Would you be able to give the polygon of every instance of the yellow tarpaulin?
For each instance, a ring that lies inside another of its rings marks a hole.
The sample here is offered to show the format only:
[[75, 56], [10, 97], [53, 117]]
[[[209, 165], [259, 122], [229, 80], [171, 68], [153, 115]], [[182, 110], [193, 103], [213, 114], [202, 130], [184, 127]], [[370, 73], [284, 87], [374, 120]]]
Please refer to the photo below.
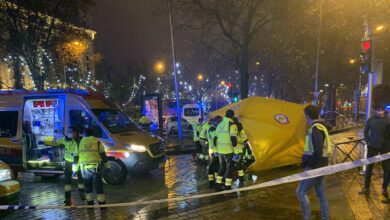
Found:
[[300, 162], [303, 151], [303, 147], [305, 139], [306, 129], [306, 120], [303, 111], [305, 105], [301, 105], [289, 102], [261, 97], [250, 97], [239, 102], [228, 105], [209, 114], [209, 118], [219, 115], [223, 117], [228, 109], [234, 110], [235, 116], [239, 118], [248, 136], [252, 151], [256, 161], [250, 166], [250, 170], [256, 170], [256, 171], [274, 168], [289, 165], [296, 164]]

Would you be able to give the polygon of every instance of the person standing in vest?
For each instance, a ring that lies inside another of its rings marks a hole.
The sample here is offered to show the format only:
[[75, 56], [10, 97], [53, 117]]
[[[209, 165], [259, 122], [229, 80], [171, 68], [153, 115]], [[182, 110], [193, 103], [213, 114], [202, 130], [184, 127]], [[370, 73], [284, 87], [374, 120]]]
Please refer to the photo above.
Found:
[[[78, 148], [81, 138], [81, 137], [77, 128], [73, 126], [68, 128], [68, 135], [61, 138], [45, 144], [57, 147], [58, 146], [64, 146], [64, 158], [65, 162], [64, 169], [64, 183], [65, 199], [64, 204], [68, 206], [71, 205], [72, 178], [72, 165], [74, 161], [74, 155]], [[85, 201], [84, 185], [83, 184], [82, 176], [80, 171], [78, 171], [77, 174], [78, 186], [80, 198]]]
[[[302, 158], [302, 163], [305, 171], [307, 171], [328, 165], [328, 153], [329, 135], [326, 127], [319, 119], [319, 115], [320, 111], [319, 108], [313, 105], [309, 105], [304, 109], [304, 113], [308, 122], [309, 126], [306, 138], [306, 142], [304, 148], [304, 154]], [[321, 212], [321, 219], [325, 220], [329, 218], [329, 208], [324, 186], [324, 176], [303, 180], [299, 184], [296, 193], [302, 209], [305, 220], [311, 219], [310, 202], [308, 196], [309, 191], [314, 187], [317, 198], [319, 199]]]
[[209, 151], [208, 139], [207, 134], [211, 126], [211, 120], [207, 121], [206, 121], [204, 125], [202, 127], [199, 134], [200, 142], [202, 146], [202, 151], [200, 155], [200, 159], [202, 164], [206, 166], [209, 159], [209, 155], [208, 151]]
[[216, 136], [216, 128], [221, 121], [222, 121], [222, 117], [220, 116], [216, 116], [212, 121], [209, 129], [207, 133], [209, 150], [210, 159], [208, 171], [209, 188], [214, 188], [215, 186], [215, 179], [218, 175], [219, 163], [219, 155], [218, 155], [216, 146], [214, 143], [214, 139]]
[[244, 186], [244, 170], [243, 153], [244, 147], [247, 143], [248, 142], [248, 138], [242, 125], [239, 121], [235, 116], [233, 120], [237, 127], [238, 131], [237, 141], [237, 145], [234, 149], [234, 157], [233, 159], [235, 163], [235, 168], [237, 171], [239, 178], [239, 186]]
[[109, 171], [110, 167], [110, 164], [107, 157], [105, 152], [104, 147], [97, 138], [93, 136], [93, 131], [89, 127], [85, 131], [86, 136], [80, 140], [79, 148], [74, 157], [75, 161], [73, 168], [74, 171], [81, 169], [82, 176], [85, 189], [87, 204], [92, 205], [94, 204], [93, 193], [93, 186], [95, 187], [96, 197], [99, 205], [106, 204], [103, 188], [102, 175], [101, 170], [104, 165]]
[[[216, 181], [216, 191], [229, 190], [231, 189], [232, 181], [232, 177], [234, 166], [233, 158], [234, 154], [233, 148], [237, 146], [237, 127], [232, 120], [234, 116], [233, 110], [227, 110], [222, 122], [217, 126], [216, 131], [217, 136], [216, 139], [217, 153], [218, 151], [219, 157], [220, 167], [218, 171], [218, 175]], [[223, 189], [222, 185], [222, 180], [225, 176], [225, 185]]]
[[199, 118], [198, 120], [199, 121], [192, 124], [193, 134], [193, 141], [195, 142], [197, 150], [196, 149], [196, 154], [193, 154], [193, 158], [194, 160], [198, 160], [202, 151], [202, 146], [200, 142], [200, 137], [199, 139], [200, 132], [202, 128], [203, 118]]
[[[377, 105], [374, 107], [375, 111], [375, 115], [368, 119], [364, 131], [364, 136], [367, 146], [367, 158], [372, 157], [377, 155], [386, 153], [385, 142], [384, 136], [386, 127], [388, 121], [385, 115], [384, 107], [380, 105]], [[365, 174], [364, 185], [363, 189], [358, 194], [365, 194], [369, 193], [370, 182], [371, 182], [372, 171], [374, 164], [371, 164], [367, 166]], [[383, 162], [382, 165], [384, 169], [383, 175], [382, 194], [385, 198], [388, 198], [387, 183], [389, 182], [390, 174], [388, 170], [389, 169], [385, 169], [386, 162]]]

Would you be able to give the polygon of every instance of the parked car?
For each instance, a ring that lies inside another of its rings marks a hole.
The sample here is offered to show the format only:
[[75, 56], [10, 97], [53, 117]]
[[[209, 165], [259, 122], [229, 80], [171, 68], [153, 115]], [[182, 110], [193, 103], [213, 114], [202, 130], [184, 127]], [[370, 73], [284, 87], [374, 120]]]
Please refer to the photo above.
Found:
[[20, 185], [18, 181], [16, 180], [12, 171], [8, 165], [2, 161], [0, 161], [0, 205], [17, 205], [19, 202]]
[[[177, 116], [167, 116], [165, 119], [165, 128], [168, 135], [170, 134], [177, 133], [178, 131], [178, 125]], [[183, 118], [181, 118], [181, 126], [183, 130], [183, 132], [187, 133], [192, 131], [192, 124], [185, 119]]]

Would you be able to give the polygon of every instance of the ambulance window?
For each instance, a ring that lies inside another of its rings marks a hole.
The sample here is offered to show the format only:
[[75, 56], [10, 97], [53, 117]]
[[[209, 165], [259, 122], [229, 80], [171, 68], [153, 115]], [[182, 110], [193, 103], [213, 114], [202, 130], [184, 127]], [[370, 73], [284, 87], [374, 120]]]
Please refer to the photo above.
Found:
[[17, 132], [18, 118], [18, 111], [0, 111], [0, 137], [15, 137]]
[[69, 112], [70, 124], [71, 126], [75, 126], [79, 129], [82, 134], [86, 128], [89, 128], [93, 129], [95, 137], [102, 138], [104, 135], [103, 131], [93, 118], [91, 117], [89, 113], [83, 110], [70, 110]]

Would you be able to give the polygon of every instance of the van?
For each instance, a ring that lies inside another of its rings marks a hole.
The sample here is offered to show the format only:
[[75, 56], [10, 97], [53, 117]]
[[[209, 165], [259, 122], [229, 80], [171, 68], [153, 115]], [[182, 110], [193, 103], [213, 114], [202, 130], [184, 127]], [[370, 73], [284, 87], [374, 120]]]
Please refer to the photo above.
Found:
[[202, 112], [200, 106], [197, 104], [186, 104], [183, 106], [182, 117], [183, 118], [188, 121], [188, 122], [192, 124], [198, 122], [198, 119], [202, 117]]
[[111, 172], [106, 172], [103, 168], [103, 179], [110, 184], [121, 184], [126, 178], [128, 173], [143, 173], [164, 166], [166, 158], [165, 149], [165, 142], [160, 138], [140, 130], [122, 111], [99, 94], [81, 90], [48, 90], [43, 92], [29, 91], [0, 91], [0, 159], [9, 164], [13, 170], [18, 171], [26, 170], [37, 175], [62, 175], [64, 163], [62, 148], [50, 146], [46, 144], [59, 139], [67, 134], [69, 126], [76, 126], [82, 132], [87, 128], [91, 128], [104, 146], [111, 165]]

